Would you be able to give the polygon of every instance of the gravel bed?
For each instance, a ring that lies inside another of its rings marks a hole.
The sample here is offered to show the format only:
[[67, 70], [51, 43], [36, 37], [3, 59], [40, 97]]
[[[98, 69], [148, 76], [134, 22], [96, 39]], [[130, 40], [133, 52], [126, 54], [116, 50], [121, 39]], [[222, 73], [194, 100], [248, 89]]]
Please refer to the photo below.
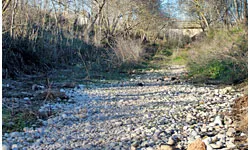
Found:
[[228, 116], [234, 99], [242, 95], [242, 93], [236, 91], [230, 86], [221, 88], [206, 85], [202, 86], [197, 86], [187, 83], [168, 81], [162, 81], [156, 80], [163, 74], [170, 76], [176, 76], [181, 73], [184, 69], [176, 67], [170, 71], [147, 72], [141, 75], [135, 75], [129, 80], [123, 82], [89, 86], [81, 85], [73, 89], [63, 89], [73, 103], [67, 103], [47, 104], [41, 107], [40, 111], [46, 111], [50, 107], [58, 114], [46, 120], [42, 120], [43, 126], [38, 128], [24, 128], [23, 132], [6, 133], [3, 137], [3, 149], [24, 150], [30, 149], [35, 150], [53, 149], [64, 150], [68, 149], [81, 150], [89, 149], [100, 150], [109, 150], [113, 149], [122, 150], [134, 149], [143, 150], [152, 150], [156, 149], [161, 145], [168, 145], [171, 147], [179, 149], [186, 149], [188, 144], [196, 139], [201, 138], [207, 146], [207, 150], [218, 149], [235, 149], [234, 138], [236, 131], [232, 119]]

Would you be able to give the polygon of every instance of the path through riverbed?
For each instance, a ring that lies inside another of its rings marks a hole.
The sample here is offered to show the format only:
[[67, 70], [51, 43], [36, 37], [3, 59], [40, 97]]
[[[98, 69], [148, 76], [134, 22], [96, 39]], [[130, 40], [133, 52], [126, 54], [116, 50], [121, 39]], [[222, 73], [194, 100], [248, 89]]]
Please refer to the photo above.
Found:
[[25, 128], [23, 132], [14, 132], [3, 136], [4, 146], [14, 149], [32, 149], [36, 150], [49, 149], [74, 149], [78, 150], [99, 149], [101, 150], [106, 149], [122, 150], [137, 149], [141, 150], [145, 149], [152, 150], [159, 148], [161, 144], [170, 149], [177, 148], [186, 149], [188, 144], [200, 137], [206, 144], [208, 149], [235, 149], [234, 141], [235, 129], [233, 122], [228, 115], [231, 110], [230, 106], [235, 98], [242, 96], [242, 93], [236, 91], [231, 87], [226, 87], [220, 88], [212, 85], [196, 86], [179, 80], [178, 76], [186, 70], [181, 66], [176, 66], [168, 70], [148, 71], [143, 74], [133, 76], [129, 79], [115, 83], [96, 85], [80, 85], [73, 89], [63, 89], [74, 103], [58, 103], [51, 106], [48, 104], [43, 106], [40, 111], [45, 111], [49, 106], [58, 113], [47, 120], [43, 120], [43, 126], [35, 129]]

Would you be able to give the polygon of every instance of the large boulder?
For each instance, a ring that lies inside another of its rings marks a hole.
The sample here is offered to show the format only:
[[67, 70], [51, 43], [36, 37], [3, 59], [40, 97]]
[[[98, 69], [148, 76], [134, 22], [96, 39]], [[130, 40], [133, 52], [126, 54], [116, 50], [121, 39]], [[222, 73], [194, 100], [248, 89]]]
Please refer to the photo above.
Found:
[[204, 142], [200, 139], [198, 139], [196, 140], [188, 145], [188, 146], [187, 150], [206, 150], [206, 146]]

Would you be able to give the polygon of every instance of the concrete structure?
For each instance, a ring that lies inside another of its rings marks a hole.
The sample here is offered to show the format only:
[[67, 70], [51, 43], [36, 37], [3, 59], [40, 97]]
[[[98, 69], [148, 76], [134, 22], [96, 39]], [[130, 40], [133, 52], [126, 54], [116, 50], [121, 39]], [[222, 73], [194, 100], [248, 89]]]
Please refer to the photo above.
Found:
[[179, 34], [186, 35], [190, 37], [192, 37], [202, 32], [203, 32], [203, 31], [200, 25], [196, 23], [192, 22], [182, 21], [177, 21], [175, 23], [174, 21], [172, 28], [167, 30], [169, 30], [168, 32], [171, 34], [176, 33], [174, 34]]
[[168, 33], [173, 34], [177, 34], [186, 35], [190, 37], [192, 37], [204, 31], [201, 29], [169, 29]]

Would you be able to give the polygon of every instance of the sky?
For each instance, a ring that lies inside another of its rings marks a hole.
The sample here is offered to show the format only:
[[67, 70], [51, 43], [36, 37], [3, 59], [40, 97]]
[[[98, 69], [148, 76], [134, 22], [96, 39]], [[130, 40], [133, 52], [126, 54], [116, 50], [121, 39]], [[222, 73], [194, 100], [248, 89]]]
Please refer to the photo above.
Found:
[[184, 20], [188, 18], [187, 14], [186, 16], [185, 14], [181, 9], [178, 4], [178, 0], [161, 0], [162, 2], [162, 11], [166, 13], [170, 13], [172, 17], [176, 17], [177, 19]]

